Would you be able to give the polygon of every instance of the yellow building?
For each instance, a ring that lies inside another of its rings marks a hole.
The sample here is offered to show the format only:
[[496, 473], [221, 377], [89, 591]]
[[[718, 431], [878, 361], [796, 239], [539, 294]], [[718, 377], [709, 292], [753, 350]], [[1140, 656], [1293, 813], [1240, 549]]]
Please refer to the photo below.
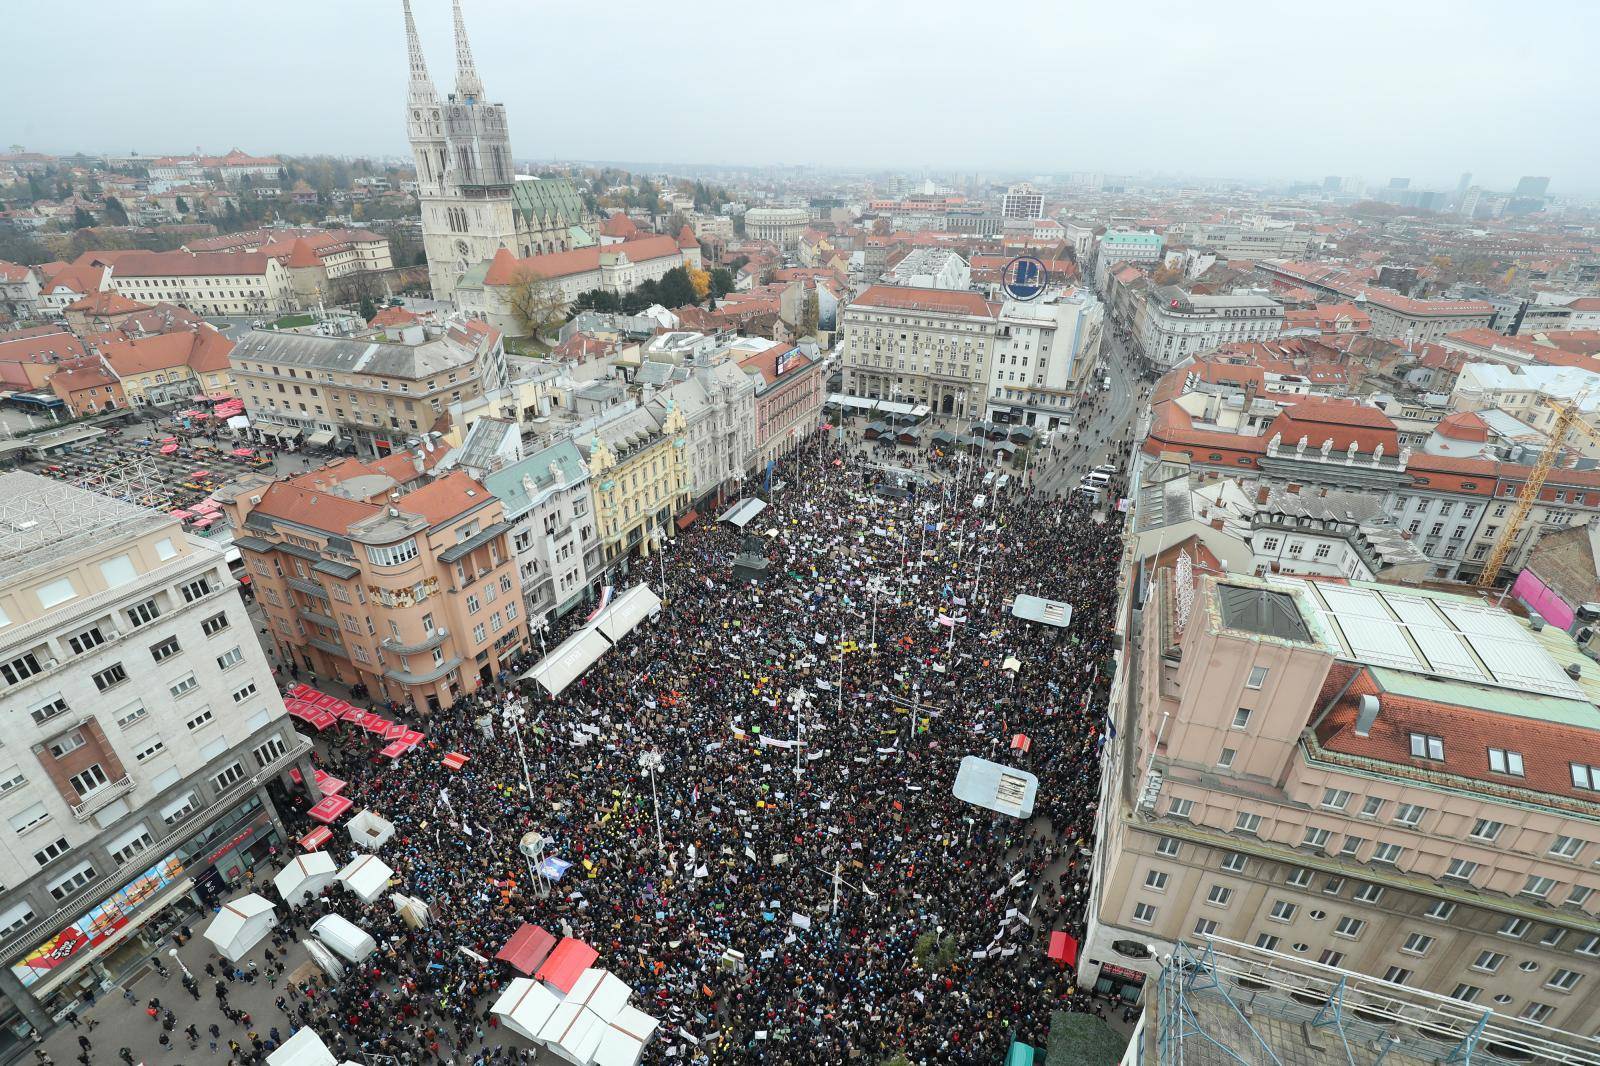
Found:
[[234, 346], [232, 341], [209, 325], [194, 329], [107, 342], [101, 345], [101, 355], [117, 376], [129, 404], [134, 406], [186, 402], [199, 393], [232, 393], [233, 387], [228, 358]]
[[689, 469], [684, 453], [686, 425], [682, 412], [670, 400], [663, 414], [647, 409], [637, 409], [600, 427], [586, 444], [579, 443], [590, 471], [598, 535], [602, 544], [604, 564], [608, 570], [636, 553], [642, 559], [651, 555], [653, 541], [658, 544], [674, 533], [674, 519], [688, 510], [690, 494]]

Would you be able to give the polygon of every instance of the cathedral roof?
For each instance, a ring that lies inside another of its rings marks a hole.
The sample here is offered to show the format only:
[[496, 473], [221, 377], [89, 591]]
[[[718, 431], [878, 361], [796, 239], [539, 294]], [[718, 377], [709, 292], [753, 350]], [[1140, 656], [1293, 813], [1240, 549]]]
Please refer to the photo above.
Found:
[[601, 234], [609, 237], [630, 238], [639, 232], [636, 224], [622, 212], [618, 211], [613, 213], [601, 227]]
[[694, 248], [698, 249], [699, 245], [698, 239], [695, 235], [692, 228], [689, 224], [685, 223], [681, 228], [678, 237], [678, 245], [682, 248]]

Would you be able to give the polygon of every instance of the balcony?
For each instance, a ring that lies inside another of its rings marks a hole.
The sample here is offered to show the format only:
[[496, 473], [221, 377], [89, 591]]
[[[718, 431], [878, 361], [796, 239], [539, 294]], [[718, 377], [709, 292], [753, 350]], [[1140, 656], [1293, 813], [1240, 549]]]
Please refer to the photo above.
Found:
[[308, 607], [300, 606], [297, 611], [301, 616], [335, 632], [339, 631], [339, 624], [336, 619], [329, 615]]
[[384, 650], [403, 655], [408, 655], [428, 651], [440, 645], [449, 636], [448, 627], [439, 627], [430, 632], [423, 641], [411, 644], [403, 643], [393, 638], [385, 638], [379, 643]]
[[290, 576], [285, 576], [284, 580], [292, 588], [325, 601], [330, 599], [328, 592], [318, 583]]
[[83, 823], [95, 813], [107, 806], [114, 800], [132, 791], [134, 784], [130, 776], [126, 774], [118, 780], [111, 782], [88, 795], [78, 805], [69, 805], [75, 819]]
[[384, 670], [385, 677], [404, 685], [420, 685], [432, 683], [445, 676], [460, 665], [462, 661], [459, 657], [452, 657], [422, 673], [413, 673], [394, 668]]

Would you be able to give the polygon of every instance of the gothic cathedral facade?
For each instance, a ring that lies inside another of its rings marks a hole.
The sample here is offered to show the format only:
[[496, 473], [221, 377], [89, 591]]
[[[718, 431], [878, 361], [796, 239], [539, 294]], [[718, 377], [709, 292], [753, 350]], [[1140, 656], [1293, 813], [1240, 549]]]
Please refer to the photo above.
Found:
[[484, 267], [502, 247], [522, 257], [592, 244], [590, 220], [576, 191], [566, 179], [519, 176], [515, 172], [504, 104], [486, 102], [466, 34], [460, 0], [453, 0], [456, 61], [456, 89], [442, 103], [429, 76], [408, 0], [403, 0], [410, 70], [406, 111], [408, 138], [415, 158], [423, 237], [433, 297], [449, 301], [462, 275]]

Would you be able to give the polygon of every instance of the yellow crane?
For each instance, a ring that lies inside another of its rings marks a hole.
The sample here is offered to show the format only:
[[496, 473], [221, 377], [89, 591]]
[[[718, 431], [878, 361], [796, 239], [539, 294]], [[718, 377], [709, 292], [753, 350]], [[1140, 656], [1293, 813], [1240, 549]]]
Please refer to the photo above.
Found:
[[1496, 541], [1482, 571], [1474, 582], [1477, 587], [1488, 588], [1493, 586], [1506, 560], [1514, 549], [1517, 537], [1530, 512], [1538, 501], [1543, 486], [1559, 455], [1569, 433], [1575, 428], [1600, 441], [1600, 433], [1581, 420], [1580, 408], [1587, 392], [1568, 405], [1545, 399], [1558, 413], [1548, 432], [1548, 442], [1518, 495], [1516, 506], [1502, 534]]

